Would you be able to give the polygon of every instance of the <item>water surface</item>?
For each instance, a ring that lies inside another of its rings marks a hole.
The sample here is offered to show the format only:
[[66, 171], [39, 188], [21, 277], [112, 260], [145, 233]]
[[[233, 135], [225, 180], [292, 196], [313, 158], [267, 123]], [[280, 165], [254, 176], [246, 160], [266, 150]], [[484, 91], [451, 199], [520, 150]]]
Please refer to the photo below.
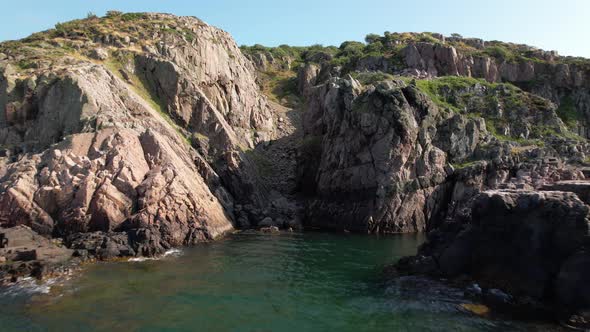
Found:
[[382, 268], [403, 256], [414, 254], [423, 237], [415, 235], [383, 237], [314, 233], [271, 235], [255, 233], [240, 233], [220, 241], [182, 250], [181, 255], [171, 255], [162, 259], [136, 262], [113, 262], [90, 265], [77, 276], [61, 285], [53, 285], [47, 294], [34, 294], [14, 288], [0, 297], [0, 331], [7, 331], [444, 331], [448, 330], [465, 331], [528, 330], [534, 326], [498, 319], [484, 319], [462, 311], [458, 304], [463, 303], [462, 292], [428, 281], [412, 278], [405, 278], [394, 283], [384, 284], [381, 274]]

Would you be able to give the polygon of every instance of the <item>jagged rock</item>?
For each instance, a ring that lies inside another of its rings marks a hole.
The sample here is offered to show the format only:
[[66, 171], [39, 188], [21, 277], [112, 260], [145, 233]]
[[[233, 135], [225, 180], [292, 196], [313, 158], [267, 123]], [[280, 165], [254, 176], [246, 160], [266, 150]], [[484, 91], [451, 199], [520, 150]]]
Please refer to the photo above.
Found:
[[[189, 43], [179, 33], [168, 36], [165, 43], [147, 40], [149, 53], [130, 52], [124, 48], [138, 36], [113, 36], [102, 36], [87, 45], [97, 60], [104, 60], [105, 48], [101, 44], [115, 45], [121, 49], [110, 55], [124, 69], [114, 73], [104, 66], [77, 59], [55, 63], [54, 67], [40, 68], [24, 79], [9, 64], [0, 69], [0, 145], [20, 148], [10, 148], [16, 162], [0, 163], [0, 226], [28, 225], [41, 234], [63, 236], [96, 231], [135, 234], [143, 230], [159, 244], [139, 250], [131, 240], [132, 251], [106, 248], [110, 257], [117, 251], [129, 254], [155, 254], [163, 248], [213, 239], [232, 229], [234, 198], [263, 207], [266, 193], [258, 183], [255, 166], [241, 150], [253, 146], [253, 132], [269, 136], [274, 127], [268, 104], [256, 87], [252, 65], [241, 53], [229, 35], [194, 18], [157, 14], [145, 14], [145, 20], [172, 20], [191, 31], [192, 36], [199, 43]], [[189, 132], [208, 139], [206, 144], [196, 151], [185, 142]], [[150, 96], [161, 101], [163, 108], [158, 110]], [[126, 82], [118, 78], [123, 71], [127, 77]], [[116, 240], [123, 248], [128, 245]]]
[[541, 189], [548, 191], [561, 191], [574, 193], [583, 201], [587, 204], [590, 204], [590, 182], [586, 181], [560, 181], [544, 185]]
[[[94, 233], [77, 233], [67, 238], [66, 242], [69, 248], [77, 251], [79, 255], [83, 252], [90, 257], [96, 257], [103, 260], [121, 257], [136, 256], [136, 253], [129, 242], [129, 236], [125, 233], [109, 233], [98, 232]], [[158, 253], [164, 253], [161, 249]]]
[[264, 233], [276, 234], [280, 233], [280, 231], [278, 227], [274, 226], [269, 226], [271, 227], [264, 227], [259, 230]]
[[458, 114], [445, 121], [437, 128], [435, 144], [448, 154], [450, 161], [455, 162], [460, 162], [472, 156], [478, 145], [484, 138], [487, 133], [485, 122], [482, 118], [474, 119], [469, 119]]
[[55, 245], [52, 241], [38, 234], [26, 226], [17, 226], [12, 228], [0, 228], [0, 256], [2, 259], [0, 262], [0, 284], [2, 284], [7, 280], [14, 280], [20, 277], [34, 276], [41, 279], [46, 275], [66, 264], [72, 257], [74, 251], [60, 246]]
[[317, 155], [313, 155], [310, 160], [321, 160], [314, 170], [305, 170], [316, 175], [315, 198], [307, 209], [307, 218], [311, 225], [365, 232], [412, 232], [424, 230], [428, 220], [439, 208], [436, 203], [439, 187], [446, 179], [446, 154], [432, 144], [432, 137], [439, 110], [414, 88], [398, 83], [383, 83], [362, 93], [359, 83], [351, 79], [347, 80], [340, 79], [331, 81], [315, 90], [304, 119], [304, 128], [309, 135], [324, 135]]
[[299, 69], [298, 74], [298, 87], [299, 93], [303, 96], [307, 96], [311, 92], [311, 88], [316, 84], [317, 75], [318, 77], [321, 68], [317, 65], [312, 63], [307, 63]]
[[529, 296], [536, 300], [555, 301], [569, 310], [585, 309], [590, 303], [582, 280], [588, 277], [588, 257], [584, 248], [590, 233], [590, 208], [581, 201], [575, 194], [557, 191], [526, 191], [496, 190], [482, 192], [473, 203], [471, 220], [463, 223], [456, 221], [443, 226], [436, 232], [429, 235], [429, 241], [421, 247], [418, 256], [404, 259], [402, 264], [398, 264], [399, 270], [415, 273], [418, 262], [426, 257], [431, 257], [438, 263], [436, 268], [425, 271], [429, 274], [440, 274], [446, 277], [456, 277], [462, 275], [468, 275], [492, 288], [497, 287], [519, 296]]

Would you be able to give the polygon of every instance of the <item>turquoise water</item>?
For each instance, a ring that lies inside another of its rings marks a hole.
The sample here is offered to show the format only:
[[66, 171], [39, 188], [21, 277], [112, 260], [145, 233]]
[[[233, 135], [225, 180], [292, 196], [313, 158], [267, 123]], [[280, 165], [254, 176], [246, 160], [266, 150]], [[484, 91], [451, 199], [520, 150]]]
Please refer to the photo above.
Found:
[[449, 330], [466, 331], [527, 330], [533, 327], [508, 321], [484, 319], [462, 311], [458, 305], [464, 302], [460, 292], [426, 280], [406, 278], [393, 283], [384, 283], [381, 274], [382, 268], [403, 256], [414, 254], [422, 238], [416, 235], [383, 237], [314, 233], [272, 235], [253, 233], [240, 233], [216, 242], [185, 249], [178, 255], [171, 255], [159, 260], [98, 263], [85, 268], [74, 278], [60, 285], [53, 285], [47, 294], [39, 293], [31, 295], [26, 288], [13, 288], [0, 297], [0, 331], [444, 331]]

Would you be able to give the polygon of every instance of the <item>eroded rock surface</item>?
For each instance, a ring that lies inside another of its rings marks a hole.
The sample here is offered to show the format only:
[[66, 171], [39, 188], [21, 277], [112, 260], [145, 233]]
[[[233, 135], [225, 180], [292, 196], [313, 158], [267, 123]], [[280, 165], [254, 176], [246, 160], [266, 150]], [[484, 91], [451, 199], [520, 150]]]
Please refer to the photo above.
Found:
[[0, 285], [8, 281], [13, 281], [20, 277], [24, 277], [33, 276], [38, 278], [42, 278], [55, 272], [60, 269], [64, 269], [66, 265], [72, 257], [74, 251], [65, 247], [38, 234], [26, 226], [17, 226], [12, 228], [0, 228]]
[[561, 191], [529, 191], [497, 190], [483, 192], [473, 201], [471, 219], [451, 221], [429, 235], [429, 241], [421, 247], [417, 256], [401, 260], [397, 267], [402, 273], [425, 274], [454, 278], [466, 275], [488, 288], [499, 287], [515, 296], [517, 301], [527, 297], [562, 307], [555, 315], [588, 309], [590, 296], [581, 280], [588, 274], [587, 251], [590, 228], [590, 208], [573, 193]]
[[[146, 29], [130, 29], [115, 37], [92, 30], [95, 35], [80, 45], [68, 31], [65, 36], [42, 35], [46, 39], [56, 38], [56, 53], [62, 43], [75, 43], [77, 50], [57, 58], [50, 56], [54, 49], [33, 49], [37, 66], [24, 71], [15, 64], [24, 55], [13, 49], [0, 65], [0, 145], [3, 150], [0, 172], [0, 225], [7, 227], [26, 225], [42, 235], [68, 238], [83, 233], [101, 232], [84, 244], [80, 237], [69, 242], [77, 249], [91, 251], [99, 256], [156, 255], [171, 247], [214, 239], [233, 229], [235, 200], [256, 206], [267, 204], [256, 169], [243, 151], [255, 147], [255, 136], [266, 140], [272, 137], [274, 120], [265, 98], [258, 92], [251, 63], [244, 58], [229, 35], [194, 18], [157, 14], [139, 14], [141, 20], [132, 22], [121, 17], [82, 21], [73, 30], [86, 28], [94, 24], [107, 26], [114, 23], [123, 32], [123, 25], [142, 26]], [[109, 243], [117, 243], [122, 249], [103, 254], [93, 247], [109, 247]], [[95, 246], [95, 242], [108, 243]]]

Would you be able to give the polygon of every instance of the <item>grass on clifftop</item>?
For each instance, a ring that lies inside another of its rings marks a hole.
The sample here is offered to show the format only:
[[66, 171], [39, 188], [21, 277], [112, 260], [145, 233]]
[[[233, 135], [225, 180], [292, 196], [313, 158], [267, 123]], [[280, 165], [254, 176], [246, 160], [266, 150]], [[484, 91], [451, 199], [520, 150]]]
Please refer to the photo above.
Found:
[[[80, 53], [88, 52], [87, 46], [89, 42], [91, 47], [115, 45], [119, 48], [133, 48], [140, 50], [142, 46], [152, 44], [171, 35], [178, 36], [191, 42], [195, 37], [191, 29], [184, 26], [174, 19], [163, 16], [154, 16], [144, 13], [123, 13], [111, 11], [104, 17], [100, 18], [90, 13], [87, 18], [74, 20], [68, 22], [55, 24], [55, 28], [33, 34], [23, 39], [15, 41], [8, 41], [0, 43], [0, 52], [14, 58], [11, 62], [20, 71], [39, 68], [41, 64], [50, 65], [63, 64], [65, 58]], [[95, 45], [91, 44], [105, 38], [110, 40], [102, 46], [100, 42]], [[158, 38], [152, 38], [157, 34]], [[124, 44], [120, 41], [126, 41]]]

